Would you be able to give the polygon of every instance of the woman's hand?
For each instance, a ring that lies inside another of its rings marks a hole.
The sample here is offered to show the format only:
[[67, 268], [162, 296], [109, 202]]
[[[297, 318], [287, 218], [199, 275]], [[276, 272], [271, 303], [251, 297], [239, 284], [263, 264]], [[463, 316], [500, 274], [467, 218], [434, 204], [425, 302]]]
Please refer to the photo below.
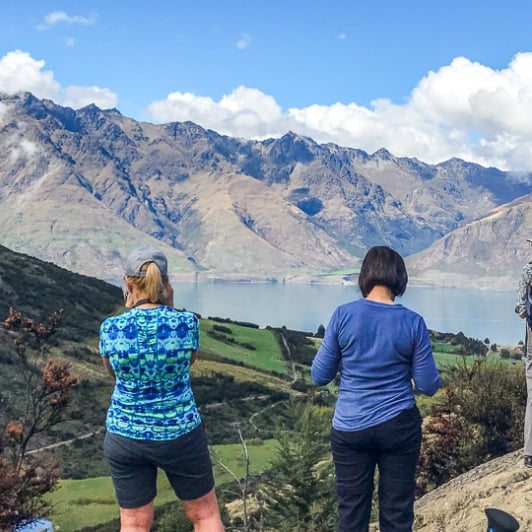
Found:
[[132, 294], [129, 292], [126, 293], [128, 294], [124, 293], [125, 301], [125, 308], [126, 310], [130, 309], [133, 305], [134, 303], [132, 298]]
[[192, 352], [190, 363], [190, 365], [194, 364], [195, 361], [199, 359], [200, 355], [200, 351], [199, 350], [197, 351]]

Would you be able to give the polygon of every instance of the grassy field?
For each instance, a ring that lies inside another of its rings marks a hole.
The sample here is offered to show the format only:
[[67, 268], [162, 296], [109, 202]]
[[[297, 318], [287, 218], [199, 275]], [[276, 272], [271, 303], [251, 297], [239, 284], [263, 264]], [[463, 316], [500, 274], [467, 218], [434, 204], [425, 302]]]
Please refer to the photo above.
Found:
[[[463, 357], [462, 355], [454, 354], [449, 351], [439, 351], [434, 350], [434, 358], [439, 369], [442, 370], [451, 365], [455, 365], [465, 359], [466, 364], [470, 365], [475, 361], [476, 357], [472, 356]], [[503, 359], [496, 353], [490, 352], [485, 358], [487, 363], [517, 364], [521, 362], [513, 359]]]
[[[229, 359], [237, 363], [241, 362], [249, 366], [265, 371], [272, 371], [283, 374], [287, 372], [287, 365], [272, 331], [268, 329], [258, 329], [237, 325], [233, 323], [226, 323], [222, 324], [209, 320], [201, 320], [200, 324], [201, 336], [201, 352]], [[232, 341], [221, 341], [211, 337], [209, 333], [217, 325], [229, 328], [232, 333], [221, 335]], [[252, 345], [255, 349], [246, 348], [242, 344]]]
[[[110, 477], [99, 477], [83, 480], [62, 480], [59, 484], [59, 488], [47, 496], [54, 509], [51, 517], [55, 527], [62, 532], [73, 532], [85, 527], [92, 526], [110, 521], [118, 517], [119, 513]], [[215, 476], [217, 486], [233, 480], [231, 476], [216, 464], [217, 460], [221, 461], [233, 471], [238, 479], [244, 475], [245, 470], [242, 458], [242, 447], [238, 444], [230, 444], [212, 447]], [[259, 473], [268, 468], [271, 458], [276, 454], [276, 440], [267, 440], [259, 444], [248, 445], [251, 473]], [[158, 494], [154, 504], [158, 506], [177, 500], [163, 473], [158, 475]]]
[[271, 374], [258, 371], [252, 368], [221, 362], [214, 360], [203, 360], [201, 358], [191, 367], [191, 374], [192, 386], [194, 386], [194, 377], [199, 376], [209, 376], [215, 373], [220, 374], [230, 375], [235, 378], [235, 382], [254, 382], [265, 386], [275, 391], [284, 391], [288, 392], [290, 389], [289, 382]]

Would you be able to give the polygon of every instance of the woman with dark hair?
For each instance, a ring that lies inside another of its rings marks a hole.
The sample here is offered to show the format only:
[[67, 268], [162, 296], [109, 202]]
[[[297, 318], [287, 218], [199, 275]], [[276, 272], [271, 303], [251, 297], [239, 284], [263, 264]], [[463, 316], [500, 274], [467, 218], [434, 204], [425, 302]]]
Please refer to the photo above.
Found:
[[176, 494], [182, 501], [187, 516], [194, 526], [195, 532], [223, 532], [215, 490], [211, 462], [202, 420], [196, 406], [190, 383], [190, 367], [199, 353], [199, 326], [197, 317], [192, 313], [173, 310], [173, 291], [168, 278], [166, 257], [158, 250], [143, 248], [133, 251], [128, 257], [125, 275], [125, 291], [126, 311], [119, 315], [108, 318], [101, 324], [99, 345], [104, 365], [116, 381], [107, 415], [104, 453], [109, 464], [119, 506], [122, 532], [150, 532], [153, 521], [158, 467], [163, 470]]
[[363, 298], [340, 306], [334, 312], [328, 325], [321, 345], [313, 361], [311, 371], [314, 383], [321, 386], [330, 383], [340, 371], [339, 392], [332, 423], [331, 436], [331, 448], [335, 465], [340, 532], [362, 532], [368, 530], [371, 510], [375, 468], [379, 471], [378, 491], [380, 532], [404, 532], [412, 530], [415, 487], [415, 476], [421, 444], [421, 417], [415, 402], [414, 390], [430, 395], [434, 394], [440, 386], [440, 379], [432, 353], [428, 330], [421, 316], [399, 304], [395, 304], [395, 298], [404, 294], [409, 279], [402, 257], [389, 247], [379, 246], [370, 249], [363, 260], [358, 282]]

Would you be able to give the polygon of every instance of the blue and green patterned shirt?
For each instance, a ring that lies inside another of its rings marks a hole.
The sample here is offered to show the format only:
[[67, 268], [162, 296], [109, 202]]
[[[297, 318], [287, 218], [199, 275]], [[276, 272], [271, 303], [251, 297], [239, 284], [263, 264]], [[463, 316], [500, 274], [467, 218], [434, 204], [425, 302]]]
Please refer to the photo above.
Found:
[[101, 324], [99, 346], [102, 357], [108, 358], [116, 376], [116, 380], [106, 423], [107, 431], [127, 437], [142, 440], [167, 440], [174, 439], [191, 431], [201, 423], [190, 384], [190, 363], [192, 352], [199, 350], [199, 321], [193, 313], [177, 311], [166, 306], [146, 309], [131, 309], [119, 315], [108, 318]]

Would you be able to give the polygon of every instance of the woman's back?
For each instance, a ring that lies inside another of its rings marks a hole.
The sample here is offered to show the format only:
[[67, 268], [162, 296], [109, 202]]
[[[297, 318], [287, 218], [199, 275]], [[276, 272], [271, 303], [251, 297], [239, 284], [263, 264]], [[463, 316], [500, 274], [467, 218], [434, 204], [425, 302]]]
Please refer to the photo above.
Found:
[[315, 383], [329, 382], [340, 368], [340, 384], [333, 425], [340, 430], [361, 430], [383, 422], [415, 404], [412, 381], [421, 389], [437, 389], [439, 378], [433, 359], [428, 332], [422, 317], [401, 305], [381, 303], [363, 299], [337, 307], [328, 326], [318, 355], [313, 362], [312, 375]]
[[180, 312], [165, 306], [153, 308], [135, 308], [103, 321], [100, 333], [100, 350], [103, 356], [108, 358], [116, 377], [116, 382], [107, 419], [108, 430], [129, 437], [140, 439], [172, 439], [193, 429], [200, 421], [190, 383], [190, 363], [192, 353], [199, 349], [198, 321], [194, 313]]

